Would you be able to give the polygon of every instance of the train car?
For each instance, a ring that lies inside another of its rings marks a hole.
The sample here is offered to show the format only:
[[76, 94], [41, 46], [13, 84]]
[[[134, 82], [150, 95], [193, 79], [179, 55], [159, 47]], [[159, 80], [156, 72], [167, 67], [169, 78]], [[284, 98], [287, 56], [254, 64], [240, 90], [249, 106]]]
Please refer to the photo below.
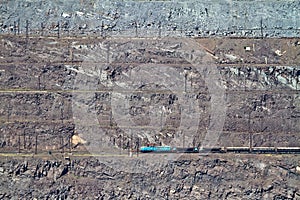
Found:
[[228, 147], [224, 148], [225, 153], [226, 152], [241, 153], [249, 153], [250, 151], [249, 147]]
[[293, 153], [300, 154], [300, 147], [277, 147], [276, 149], [278, 153], [287, 153], [287, 154], [291, 153], [291, 154]]
[[253, 147], [252, 152], [255, 153], [263, 153], [261, 154], [270, 153], [268, 154], [272, 153], [276, 153], [276, 148], [274, 147]]
[[140, 148], [140, 152], [145, 153], [171, 153], [173, 149], [169, 146], [143, 146], [141, 147]]
[[177, 153], [199, 153], [199, 149], [197, 147], [183, 148], [179, 148], [175, 147], [177, 148], [173, 148], [173, 152], [174, 151]]
[[220, 147], [200, 147], [202, 148], [198, 151], [201, 153], [224, 153], [222, 148]]

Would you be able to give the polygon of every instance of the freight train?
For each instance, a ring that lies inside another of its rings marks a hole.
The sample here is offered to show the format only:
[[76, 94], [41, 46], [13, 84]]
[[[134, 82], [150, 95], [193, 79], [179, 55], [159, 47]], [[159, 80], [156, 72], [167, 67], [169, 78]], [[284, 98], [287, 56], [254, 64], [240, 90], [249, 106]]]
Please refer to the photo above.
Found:
[[265, 153], [272, 154], [278, 153], [279, 154], [300, 154], [300, 147], [252, 147], [254, 148], [246, 147], [221, 147], [207, 148], [203, 148], [193, 147], [185, 148], [166, 146], [143, 146], [138, 150], [142, 153], [248, 153], [261, 154]]

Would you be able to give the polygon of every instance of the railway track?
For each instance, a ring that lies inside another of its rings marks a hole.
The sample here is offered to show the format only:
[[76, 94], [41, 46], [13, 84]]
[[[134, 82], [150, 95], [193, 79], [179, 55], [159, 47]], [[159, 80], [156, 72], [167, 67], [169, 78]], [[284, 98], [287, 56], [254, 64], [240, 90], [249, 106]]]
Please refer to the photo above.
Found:
[[[124, 90], [117, 89], [89, 90], [38, 90], [32, 89], [34, 90], [26, 89], [0, 89], [0, 94], [5, 94], [9, 93], [18, 94], [41, 94], [62, 93], [70, 93], [74, 94], [79, 93], [120, 93], [126, 93], [130, 94], [134, 93], [149, 94], [188, 94], [211, 94], [207, 91], [194, 91], [196, 92], [191, 91], [161, 90], [162, 89], [156, 90], [138, 90], [138, 89], [133, 91], [124, 89]], [[247, 89], [241, 88], [243, 89], [237, 90], [226, 90], [226, 94], [238, 94], [242, 93], [251, 94], [262, 94], [260, 93], [267, 94], [299, 94], [299, 92], [300, 88], [296, 90], [288, 89], [278, 89], [272, 90], [264, 89], [266, 90], [256, 89], [253, 90], [245, 88]]]
[[[296, 155], [300, 154], [300, 147], [253, 147], [252, 150], [248, 147], [216, 147], [212, 148], [201, 148], [197, 151], [183, 152], [185, 151], [173, 152], [169, 151], [161, 152], [150, 152], [144, 153], [140, 152], [140, 155], [146, 155], [150, 153], [168, 154], [170, 153], [177, 154], [194, 154], [198, 155], [207, 154], [251, 154], [257, 155], [258, 154], [277, 155], [288, 154], [292, 154]], [[91, 153], [83, 151], [79, 152], [78, 151], [74, 152], [74, 151], [62, 153], [56, 152], [49, 154], [49, 151], [40, 151], [36, 154], [29, 152], [25, 153], [11, 152], [0, 152], [0, 157], [36, 157], [40, 158], [47, 157], [57, 158], [62, 156], [65, 157], [109, 157], [129, 157], [129, 154], [127, 150], [124, 150], [119, 153], [105, 153], [99, 154]], [[131, 151], [136, 154], [136, 151]], [[137, 156], [139, 155], [134, 155]]]
[[[102, 64], [108, 64], [107, 62], [87, 62], [82, 60], [72, 61], [53, 61], [33, 62], [4, 62], [0, 60], [0, 67], [7, 67], [10, 65], [14, 65], [12, 66], [17, 67], [19, 65], [30, 65], [34, 64], [35, 66], [56, 65], [80, 65], [84, 63], [85, 65], [89, 64], [93, 64], [97, 65]], [[273, 66], [280, 67], [299, 67], [300, 69], [300, 64], [295, 63], [287, 64], [286, 65], [281, 63], [244, 63], [219, 63], [217, 62], [213, 64], [219, 67], [241, 67], [239, 68], [248, 67], [254, 67], [258, 68], [273, 67]], [[192, 67], [193, 65], [189, 63], [155, 63], [155, 64], [164, 66], [168, 66], [180, 68]], [[145, 64], [146, 63], [130, 62], [111, 62], [113, 63], [108, 63], [112, 66], [123, 65], [137, 66]]]
[[69, 153], [54, 153], [53, 155], [49, 155], [48, 152], [41, 152], [37, 154], [31, 153], [22, 153], [4, 152], [0, 153], [0, 157], [33, 157], [44, 158], [42, 157], [56, 158], [61, 156], [68, 157], [70, 156], [75, 157], [128, 157], [128, 155], [123, 153], [124, 154], [91, 154], [87, 152], [77, 153], [73, 152]]
[[[74, 40], [74, 39], [83, 41], [92, 39], [97, 40], [109, 40], [117, 38], [117, 39], [122, 40], [130, 38], [131, 39], [151, 39], [155, 38], [156, 39], [163, 38], [166, 36], [160, 36], [158, 33], [159, 30], [153, 30], [153, 36], [149, 36], [139, 35], [132, 34], [132, 36], [126, 35], [127, 36], [122, 35], [122, 30], [121, 33], [119, 29], [118, 34], [112, 34], [116, 31], [111, 30], [106, 32], [101, 37], [101, 32], [94, 33], [94, 31], [90, 30], [86, 30], [84, 34], [78, 34], [78, 32], [73, 32], [69, 30], [68, 32], [61, 32], [58, 37], [57, 30], [31, 29], [27, 36], [25, 33], [20, 32], [19, 34], [1, 32], [0, 37], [16, 37], [24, 39], [58, 39], [64, 41]], [[232, 35], [222, 35], [223, 38], [236, 39], [264, 39], [268, 40], [273, 39], [298, 39], [298, 37], [294, 37], [282, 36], [280, 38], [276, 37], [266, 37], [262, 38], [261, 36], [246, 36]], [[226, 29], [206, 30], [201, 30], [204, 32], [208, 31], [213, 32], [217, 31], [219, 32], [242, 31], [262, 31], [258, 28], [256, 29], [246, 29], [230, 30]], [[267, 28], [269, 29], [262, 29], [267, 32], [276, 30], [279, 31], [300, 31], [300, 28]], [[200, 39], [205, 39], [209, 38], [218, 39], [218, 37], [209, 35], [198, 36], [194, 36], [186, 37], [187, 38], [191, 38], [199, 40]], [[172, 30], [168, 30], [162, 29], [161, 31], [166, 33], [169, 32], [175, 33], [175, 32], [179, 33], [183, 33], [190, 30], [178, 29], [176, 31]], [[178, 37], [170, 35], [169, 38], [178, 38]], [[128, 30], [132, 32], [134, 30]], [[40, 34], [45, 33], [42, 35]]]

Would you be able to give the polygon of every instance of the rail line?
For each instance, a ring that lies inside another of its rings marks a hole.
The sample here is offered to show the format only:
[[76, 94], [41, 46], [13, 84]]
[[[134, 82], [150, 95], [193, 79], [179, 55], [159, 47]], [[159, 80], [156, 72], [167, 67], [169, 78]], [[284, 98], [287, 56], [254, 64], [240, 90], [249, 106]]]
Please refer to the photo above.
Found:
[[[141, 65], [146, 63], [128, 62], [114, 62], [110, 63], [106, 62], [87, 62], [82, 60], [78, 60], [76, 61], [53, 61], [33, 62], [6, 62], [0, 61], [0, 66], [3, 66], [14, 65], [14, 67], [17, 67], [17, 65], [39, 65], [43, 66], [52, 65], [80, 65], [84, 63], [85, 64], [93, 65], [98, 65], [100, 64], [113, 66], [116, 65], [125, 65], [136, 66]], [[270, 63], [266, 64], [263, 60], [261, 63], [220, 63], [216, 62], [211, 65], [215, 65], [218, 67], [238, 67], [242, 68], [251, 67], [263, 68], [268, 67], [299, 67], [300, 69], [300, 65], [296, 63], [287, 64], [277, 63]], [[168, 66], [180, 68], [189, 67], [193, 67], [193, 64], [187, 63], [152, 63], [163, 66]]]
[[[147, 30], [147, 35], [137, 34], [139, 35], [133, 34], [129, 37], [128, 33], [133, 33], [136, 31], [134, 29], [124, 30], [110, 30], [102, 31], [100, 30], [96, 32], [93, 30], [86, 30], [83, 34], [79, 34], [78, 31], [67, 30], [61, 29], [59, 36], [57, 30], [31, 29], [27, 36], [23, 31], [17, 34], [6, 32], [0, 33], [0, 37], [15, 37], [23, 39], [47, 39], [72, 40], [77, 39], [84, 40], [96, 39], [99, 40], [108, 40], [117, 39], [121, 40], [128, 39], [161, 39], [165, 38], [164, 33], [173, 33], [179, 36], [169, 35], [166, 37], [175, 39], [184, 36], [184, 38], [203, 39], [211, 38], [218, 39], [218, 36], [204, 35], [197, 35], [185, 36], [185, 32], [193, 30], [182, 29], [172, 30], [165, 29], [161, 29], [151, 30]], [[257, 36], [249, 36], [235, 35], [231, 34], [225, 35], [221, 34], [223, 38], [241, 39], [259, 39], [257, 40], [266, 39], [268, 40], [273, 39], [298, 39], [298, 37], [292, 36], [273, 37]], [[206, 31], [215, 32], [226, 32], [257, 31], [261, 32], [261, 28], [247, 29], [234, 29], [230, 30], [226, 29], [217, 29], [213, 30], [201, 29], [202, 32], [208, 32]], [[273, 31], [300, 31], [300, 28], [270, 28], [266, 29], [262, 28], [264, 32]], [[139, 28], [138, 32], [142, 32], [144, 30]], [[151, 32], [153, 35], [147, 37]], [[160, 36], [159, 31], [161, 34]]]
[[[259, 154], [272, 155], [281, 155], [285, 154], [294, 155], [300, 155], [300, 147], [254, 147], [251, 149], [248, 147], [215, 147], [213, 148], [202, 148], [196, 151], [182, 151], [176, 152], [170, 151], [154, 152], [156, 151], [144, 153], [141, 150], [138, 155], [136, 151], [130, 151], [135, 154], [130, 156], [129, 150], [124, 149], [118, 153], [104, 153], [98, 154], [87, 152], [73, 152], [75, 151], [67, 152], [54, 152], [49, 155], [49, 151], [39, 151], [37, 154], [28, 152], [29, 153], [7, 152], [0, 152], [0, 157], [21, 157], [42, 158], [69, 159], [69, 157], [108, 157], [112, 158], [113, 157], [118, 157], [123, 158], [135, 156], [136, 157], [143, 155], [144, 157], [148, 155], [153, 153], [158, 154], [187, 154], [200, 155], [207, 154], [205, 155], [214, 154], [250, 154], [255, 155]], [[182, 150], [185, 148], [181, 148]]]
[[32, 153], [22, 153], [4, 152], [0, 153], [0, 157], [54, 157], [63, 155], [67, 156], [78, 157], [128, 157], [127, 153], [117, 154], [92, 154], [87, 152], [85, 153], [79, 153], [79, 154], [75, 152], [67, 153], [59, 153], [57, 152], [52, 155], [49, 155], [49, 153], [45, 151], [44, 152], [40, 152], [36, 154]]
[[[48, 89], [50, 90], [44, 90], [16, 89], [0, 89], [0, 94], [14, 93], [16, 94], [20, 93], [21, 94], [45, 94], [58, 93], [65, 94], [70, 93], [74, 94], [79, 93], [116, 93], [135, 94], [139, 93], [144, 94], [185, 94], [189, 95], [194, 94], [194, 95], [203, 94], [211, 94], [207, 91], [191, 91], [191, 89], [186, 90], [188, 91], [170, 90], [160, 90], [162, 89], [156, 90], [151, 90], [147, 89], [143, 90], [138, 90], [140, 89], [134, 90], [107, 89], [99, 90], [100, 89], [94, 90], [54, 90]], [[296, 90], [288, 89], [289, 90], [283, 89], [264, 90], [243, 88], [243, 86], [242, 85], [240, 90], [225, 90], [225, 94], [238, 94], [242, 93], [257, 94], [262, 94], [260, 93], [267, 94], [299, 94], [300, 88]]]

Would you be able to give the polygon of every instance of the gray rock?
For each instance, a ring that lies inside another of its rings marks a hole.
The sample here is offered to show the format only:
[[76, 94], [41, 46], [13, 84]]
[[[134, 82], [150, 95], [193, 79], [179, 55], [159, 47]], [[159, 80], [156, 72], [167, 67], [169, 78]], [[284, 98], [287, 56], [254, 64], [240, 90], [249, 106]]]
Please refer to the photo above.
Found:
[[[104, 0], [88, 1], [83, 10], [81, 1], [69, 0], [71, 1], [32, 1], [29, 3], [24, 3], [20, 0], [14, 1], [5, 1], [1, 3], [0, 11], [2, 14], [0, 29], [2, 33], [14, 32], [14, 28], [13, 24], [20, 19], [21, 33], [25, 33], [25, 20], [29, 20], [30, 32], [39, 32], [42, 22], [44, 26], [44, 33], [52, 34], [56, 35], [57, 31], [53, 24], [68, 22], [68, 33], [61, 29], [61, 34], [79, 34], [83, 32], [77, 28], [87, 25], [88, 30], [84, 30], [84, 34], [92, 34], [96, 32], [98, 34], [103, 31], [108, 35], [130, 36], [135, 35], [135, 21], [138, 25], [138, 35], [147, 36], [158, 36], [160, 31], [162, 36], [215, 36], [222, 36], [226, 35], [237, 36], [294, 37], [298, 36], [300, 9], [297, 1], [259, 1], [257, 0], [248, 2], [242, 1], [222, 1], [217, 4], [205, 0], [181, 1], [176, 2], [170, 1], [158, 1], [153, 2], [125, 1], [112, 2], [108, 0]], [[263, 32], [260, 31], [262, 26]], [[104, 26], [101, 28], [103, 22]]]
[[273, 189], [273, 185], [271, 184], [269, 185], [268, 185], [262, 189], [264, 189], [264, 191], [269, 191]]

